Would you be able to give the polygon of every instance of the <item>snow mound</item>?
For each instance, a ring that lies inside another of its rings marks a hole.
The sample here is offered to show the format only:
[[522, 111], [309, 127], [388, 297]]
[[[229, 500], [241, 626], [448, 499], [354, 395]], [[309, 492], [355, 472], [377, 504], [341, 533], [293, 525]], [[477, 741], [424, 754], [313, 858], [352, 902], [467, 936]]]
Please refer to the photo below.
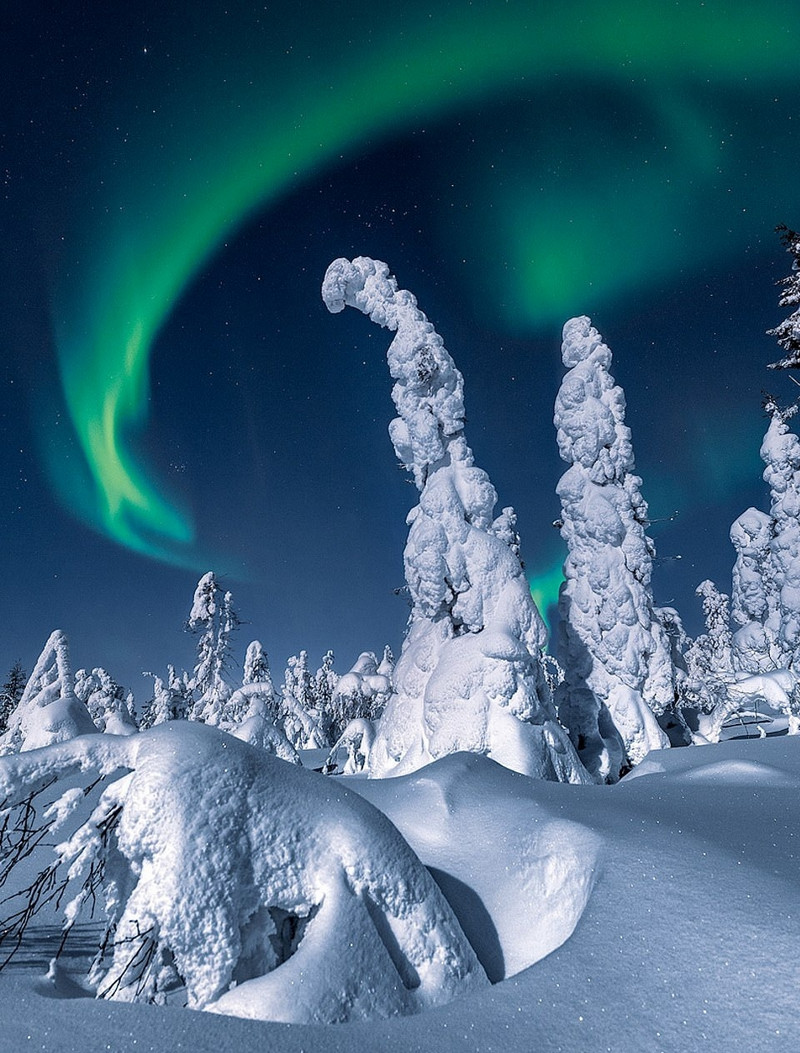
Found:
[[[443, 1003], [487, 983], [483, 970], [435, 882], [388, 819], [349, 789], [200, 724], [174, 721], [129, 738], [90, 736], [0, 762], [0, 798], [21, 802], [40, 785], [75, 772], [118, 774], [105, 788], [89, 821], [83, 823], [55, 850], [77, 893], [64, 912], [69, 922], [77, 919], [100, 868], [108, 922], [105, 946], [89, 976], [98, 995], [122, 1001], [162, 1001], [170, 989], [184, 985], [190, 1007], [258, 1019], [326, 1023], [412, 1013]], [[52, 814], [67, 826], [74, 809], [71, 788]]]
[[739, 782], [800, 789], [800, 780], [770, 766], [745, 760], [724, 760], [698, 767], [688, 771], [677, 773], [673, 778], [689, 782], [730, 783]]
[[[388, 815], [435, 876], [492, 982], [512, 976], [537, 962], [570, 939], [587, 905], [599, 872], [602, 840], [581, 824], [566, 819], [536, 795], [534, 781], [513, 772], [484, 757], [461, 752], [438, 761], [417, 773], [388, 780], [361, 781], [352, 785]], [[494, 830], [503, 830], [502, 838], [491, 837]]]

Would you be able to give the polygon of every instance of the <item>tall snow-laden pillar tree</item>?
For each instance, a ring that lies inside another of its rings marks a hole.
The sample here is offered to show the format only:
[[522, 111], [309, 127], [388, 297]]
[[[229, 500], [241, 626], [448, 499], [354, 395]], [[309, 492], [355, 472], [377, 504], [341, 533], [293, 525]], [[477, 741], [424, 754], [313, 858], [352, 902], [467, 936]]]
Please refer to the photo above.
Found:
[[739, 516], [731, 526], [730, 537], [737, 554], [732, 574], [732, 619], [740, 627], [733, 635], [733, 659], [736, 670], [752, 674], [767, 672], [778, 667], [780, 653], [777, 643], [780, 621], [776, 583], [771, 551], [772, 535], [772, 518], [761, 510], [751, 507]]
[[800, 552], [800, 440], [789, 428], [787, 422], [796, 410], [796, 406], [783, 412], [771, 398], [764, 407], [772, 417], [760, 451], [765, 467], [763, 476], [770, 489], [771, 505], [772, 535], [769, 546], [771, 571], [774, 575], [774, 586], [777, 596], [777, 665], [788, 666], [796, 663], [800, 671]]
[[626, 397], [609, 372], [612, 354], [586, 316], [567, 321], [563, 333], [562, 358], [567, 371], [556, 400], [555, 421], [560, 457], [570, 465], [556, 488], [562, 504], [561, 533], [569, 548], [559, 600], [560, 628], [560, 658], [566, 676], [557, 693], [558, 710], [586, 766], [594, 775], [613, 782], [624, 769], [641, 761], [649, 750], [670, 745], [656, 718], [674, 700], [674, 677], [668, 638], [654, 610], [650, 583], [654, 546], [646, 534], [647, 509], [634, 468], [630, 429], [624, 423]]
[[349, 304], [395, 334], [387, 354], [398, 415], [389, 428], [396, 455], [413, 476], [421, 498], [408, 517], [410, 528], [404, 556], [406, 578], [412, 603], [408, 631], [394, 673], [394, 692], [378, 725], [369, 760], [369, 774], [374, 777], [409, 773], [438, 758], [461, 750], [486, 754], [505, 766], [536, 777], [581, 783], [589, 778], [555, 712], [543, 673], [540, 654], [547, 635], [508, 531], [510, 512], [493, 521], [496, 493], [486, 473], [476, 466], [464, 434], [463, 379], [442, 341], [408, 290], [399, 290], [385, 263], [363, 257], [337, 260], [327, 270], [322, 291], [326, 306], [335, 314]]

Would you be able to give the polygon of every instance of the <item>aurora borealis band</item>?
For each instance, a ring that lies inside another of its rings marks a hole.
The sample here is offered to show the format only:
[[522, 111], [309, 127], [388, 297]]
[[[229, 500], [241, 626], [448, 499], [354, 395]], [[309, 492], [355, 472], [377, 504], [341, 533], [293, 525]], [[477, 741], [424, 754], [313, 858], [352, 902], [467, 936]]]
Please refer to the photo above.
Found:
[[398, 469], [385, 429], [393, 413], [383, 334], [353, 318], [330, 319], [319, 298], [319, 283], [331, 259], [362, 254], [385, 259], [440, 331], [465, 379], [469, 442], [505, 504], [516, 507], [529, 581], [544, 614], [557, 597], [562, 559], [555, 485], [561, 471], [551, 423], [560, 374], [559, 331], [567, 316], [589, 313], [614, 353], [614, 375], [626, 391], [641, 486], [654, 518], [656, 601], [677, 606], [690, 627], [700, 612], [693, 589], [706, 576], [729, 589], [728, 526], [748, 504], [762, 504], [760, 388], [793, 398], [763, 366], [775, 356], [763, 331], [779, 321], [774, 284], [786, 262], [772, 228], [800, 223], [797, 187], [800, 8], [787, 2], [536, 0], [410, 0], [389, 10], [367, 3], [250, 2], [61, 4], [39, 0], [9, 13], [1, 36], [4, 115], [0, 136], [0, 342], [0, 473], [10, 498], [0, 509], [10, 591], [21, 611], [0, 639], [0, 671], [59, 626], [76, 637], [76, 665], [104, 662], [133, 688], [143, 669], [181, 660], [169, 643], [200, 572], [217, 570], [276, 662], [305, 646], [313, 657], [333, 646], [343, 669], [365, 648], [397, 647], [405, 618], [402, 553], [411, 494]]
[[[66, 404], [89, 475], [53, 467], [60, 490], [93, 526], [136, 551], [184, 561], [196, 534], [190, 519], [155, 480], [130, 441], [146, 417], [149, 361], [158, 332], [186, 286], [227, 234], [294, 185], [373, 140], [437, 121], [452, 120], [523, 89], [524, 110], [499, 139], [492, 133], [478, 165], [460, 157], [474, 209], [464, 226], [471, 256], [508, 260], [510, 274], [477, 264], [466, 280], [482, 284], [502, 321], [524, 330], [563, 318], [581, 293], [596, 303], [640, 289], [721, 248], [732, 248], [753, 232], [749, 218], [710, 237], [703, 219], [734, 155], [737, 173], [752, 148], [726, 144], [731, 102], [715, 98], [748, 83], [763, 103], [793, 83], [797, 35], [774, 32], [783, 4], [665, 4], [653, 3], [475, 4], [404, 5], [402, 14], [376, 23], [370, 5], [353, 6], [345, 21], [333, 7], [322, 6], [306, 21], [284, 8], [275, 22], [255, 22], [247, 4], [195, 26], [195, 37], [168, 40], [171, 58], [141, 55], [154, 68], [134, 84], [120, 84], [108, 102], [116, 123], [101, 126], [73, 221], [74, 262], [55, 280], [54, 329]], [[614, 122], [614, 105], [635, 107], [635, 132]], [[763, 179], [742, 193], [765, 197], [775, 190]], [[587, 243], [604, 253], [602, 268]], [[562, 105], [548, 105], [555, 86]], [[565, 106], [574, 127], [564, 129]]]

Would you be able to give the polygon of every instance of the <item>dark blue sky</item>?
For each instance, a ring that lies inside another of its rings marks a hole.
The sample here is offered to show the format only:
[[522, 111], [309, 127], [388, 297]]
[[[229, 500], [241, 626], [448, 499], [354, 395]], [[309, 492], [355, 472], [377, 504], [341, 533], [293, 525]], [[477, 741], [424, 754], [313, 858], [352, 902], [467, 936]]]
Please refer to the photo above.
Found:
[[[343, 672], [362, 650], [400, 645], [407, 612], [401, 568], [406, 516], [416, 493], [396, 464], [386, 430], [393, 413], [385, 352], [390, 337], [353, 312], [328, 316], [318, 294], [325, 267], [335, 257], [363, 254], [385, 259], [436, 325], [465, 378], [469, 441], [504, 503], [516, 506], [530, 577], [550, 580], [561, 556], [554, 488], [560, 472], [551, 409], [560, 379], [559, 324], [573, 313], [589, 313], [612, 349], [659, 550], [655, 601], [677, 605], [691, 631], [699, 627], [700, 605], [692, 590], [706, 576], [730, 588], [729, 523], [750, 503], [766, 507], [758, 449], [763, 430], [762, 387], [790, 401], [794, 385], [764, 369], [778, 351], [763, 331], [781, 319], [774, 283], [789, 265], [772, 228], [799, 222], [797, 95], [800, 13], [784, 4], [684, 3], [666, 16], [663, 3], [411, 4], [378, 26], [371, 5], [248, 4], [156, 6], [29, 4], [4, 20], [0, 298], [0, 458], [6, 613], [0, 622], [0, 674], [19, 656], [29, 670], [52, 628], [69, 633], [75, 667], [102, 665], [144, 700], [140, 670], [192, 663], [192, 641], [181, 632], [199, 573], [214, 568], [232, 591], [244, 621], [238, 651], [258, 636], [280, 677], [287, 656], [305, 646], [315, 663], [332, 646]], [[137, 403], [115, 433], [125, 463], [154, 499], [195, 530], [191, 542], [159, 537], [156, 521], [111, 518], [82, 440], [116, 382], [138, 306], [153, 338], [141, 344]]]

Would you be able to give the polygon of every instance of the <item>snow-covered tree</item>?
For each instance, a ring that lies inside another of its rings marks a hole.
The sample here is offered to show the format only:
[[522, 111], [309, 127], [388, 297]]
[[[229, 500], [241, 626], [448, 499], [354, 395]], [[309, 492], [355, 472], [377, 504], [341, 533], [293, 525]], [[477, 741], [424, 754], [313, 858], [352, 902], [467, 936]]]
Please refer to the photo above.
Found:
[[320, 666], [312, 677], [312, 690], [313, 706], [319, 725], [321, 734], [327, 745], [332, 745], [335, 740], [335, 736], [332, 726], [331, 700], [339, 680], [339, 676], [334, 669], [335, 657], [333, 651], [329, 650], [324, 655]]
[[773, 369], [800, 369], [800, 235], [783, 224], [776, 228], [780, 235], [781, 242], [792, 257], [791, 274], [778, 282], [783, 288], [778, 304], [783, 307], [795, 307], [794, 312], [776, 327], [767, 331], [769, 335], [774, 336], [787, 357], [769, 365]]
[[198, 582], [187, 626], [189, 631], [198, 635], [197, 659], [191, 684], [195, 700], [189, 715], [191, 719], [211, 724], [219, 723], [222, 708], [232, 692], [232, 688], [225, 675], [231, 656], [230, 636], [240, 623], [233, 605], [231, 592], [223, 592], [213, 572], [207, 572]]
[[771, 505], [771, 522], [770, 559], [777, 599], [778, 628], [776, 642], [780, 666], [789, 666], [800, 657], [800, 440], [789, 428], [787, 422], [796, 410], [796, 406], [783, 412], [771, 398], [764, 406], [771, 418], [761, 449], [761, 457], [765, 464], [763, 476], [770, 489]]
[[711, 580], [705, 580], [696, 588], [696, 594], [701, 597], [706, 628], [706, 632], [697, 637], [688, 648], [685, 655], [688, 673], [688, 697], [698, 709], [709, 711], [726, 696], [728, 687], [735, 679], [733, 656], [733, 637], [730, 625], [730, 606], [729, 597], [721, 592]]
[[[426, 1010], [488, 987], [486, 975], [439, 887], [391, 822], [362, 797], [343, 786], [194, 722], [171, 721], [132, 737], [94, 735], [0, 762], [0, 857], [6, 877], [40, 844], [54, 846], [20, 910], [0, 923], [0, 944], [4, 953], [18, 945], [42, 906], [62, 903], [67, 929], [97, 910], [105, 916], [105, 931], [97, 931], [97, 950], [86, 983], [97, 997], [131, 1002], [161, 1002], [175, 986], [183, 986], [189, 1007], [257, 1019], [316, 1024], [387, 1018]], [[61, 791], [54, 804], [43, 810], [37, 806]]]
[[779, 665], [780, 651], [777, 642], [780, 626], [779, 600], [771, 552], [772, 534], [772, 519], [766, 513], [751, 507], [739, 516], [732, 525], [730, 534], [737, 556], [732, 575], [731, 619], [740, 627], [734, 634], [733, 643], [734, 647], [733, 656], [735, 668], [740, 672], [757, 673], [773, 670]]
[[560, 627], [559, 656], [566, 676], [558, 691], [558, 712], [591, 773], [613, 781], [622, 770], [641, 761], [649, 750], [670, 744], [656, 719], [674, 702], [674, 680], [669, 641], [655, 613], [651, 588], [653, 545], [645, 531], [648, 523], [647, 506], [640, 492], [640, 479], [635, 474], [630, 430], [625, 424], [625, 395], [610, 374], [611, 353], [586, 316], [567, 321], [563, 333], [562, 358], [567, 371], [556, 400], [555, 418], [560, 456], [570, 465], [556, 488], [562, 504], [561, 533], [569, 548], [559, 600]]
[[348, 305], [362, 311], [376, 323], [396, 332], [387, 354], [398, 417], [390, 424], [390, 437], [400, 462], [411, 472], [421, 498], [408, 517], [410, 528], [404, 556], [406, 580], [412, 604], [408, 631], [394, 673], [394, 691], [378, 727], [369, 762], [369, 775], [380, 776], [413, 771], [434, 759], [461, 750], [485, 753], [502, 764], [533, 776], [580, 782], [588, 777], [555, 714], [540, 659], [547, 633], [532, 598], [514, 543], [509, 538], [510, 515], [492, 518], [497, 495], [486, 473], [476, 466], [464, 434], [463, 380], [443, 342], [408, 291], [400, 290], [385, 264], [361, 256], [351, 262], [340, 258], [327, 269], [322, 292], [327, 308], [336, 314]]
[[0, 754], [22, 752], [65, 741], [77, 736], [97, 732], [86, 706], [75, 695], [70, 661], [68, 639], [62, 630], [55, 630], [50, 636], [30, 676], [18, 705], [9, 718], [7, 729], [0, 738]]
[[394, 655], [390, 646], [385, 645], [382, 657], [377, 669], [379, 675], [387, 677], [391, 685], [393, 675], [395, 662]]
[[330, 701], [328, 712], [330, 716], [330, 744], [337, 742], [348, 725], [354, 720], [363, 719], [374, 722], [380, 717], [392, 692], [392, 685], [390, 676], [380, 673], [376, 655], [371, 652], [363, 652], [358, 658], [351, 669], [338, 680]]
[[77, 697], [85, 704], [98, 731], [114, 734], [133, 734], [137, 729], [136, 722], [128, 704], [124, 690], [103, 667], [97, 667], [89, 673], [83, 668], [75, 674], [74, 690]]
[[142, 717], [141, 726], [143, 730], [169, 721], [187, 719], [192, 704], [191, 691], [186, 674], [178, 674], [173, 665], [168, 665], [167, 678], [166, 682], [156, 674], [149, 672], [142, 674], [153, 678], [153, 696], [146, 706]]
[[21, 663], [18, 659], [13, 665], [4, 684], [0, 689], [0, 733], [6, 730], [9, 719], [21, 699], [25, 686], [27, 678]]
[[314, 687], [308, 664], [307, 652], [303, 649], [298, 656], [292, 656], [288, 660], [281, 692], [282, 721], [285, 733], [296, 749], [324, 748], [328, 743], [321, 724], [320, 717], [315, 708]]
[[242, 683], [246, 685], [252, 683], [271, 682], [271, 676], [268, 657], [260, 641], [254, 640], [247, 647], [243, 669]]

